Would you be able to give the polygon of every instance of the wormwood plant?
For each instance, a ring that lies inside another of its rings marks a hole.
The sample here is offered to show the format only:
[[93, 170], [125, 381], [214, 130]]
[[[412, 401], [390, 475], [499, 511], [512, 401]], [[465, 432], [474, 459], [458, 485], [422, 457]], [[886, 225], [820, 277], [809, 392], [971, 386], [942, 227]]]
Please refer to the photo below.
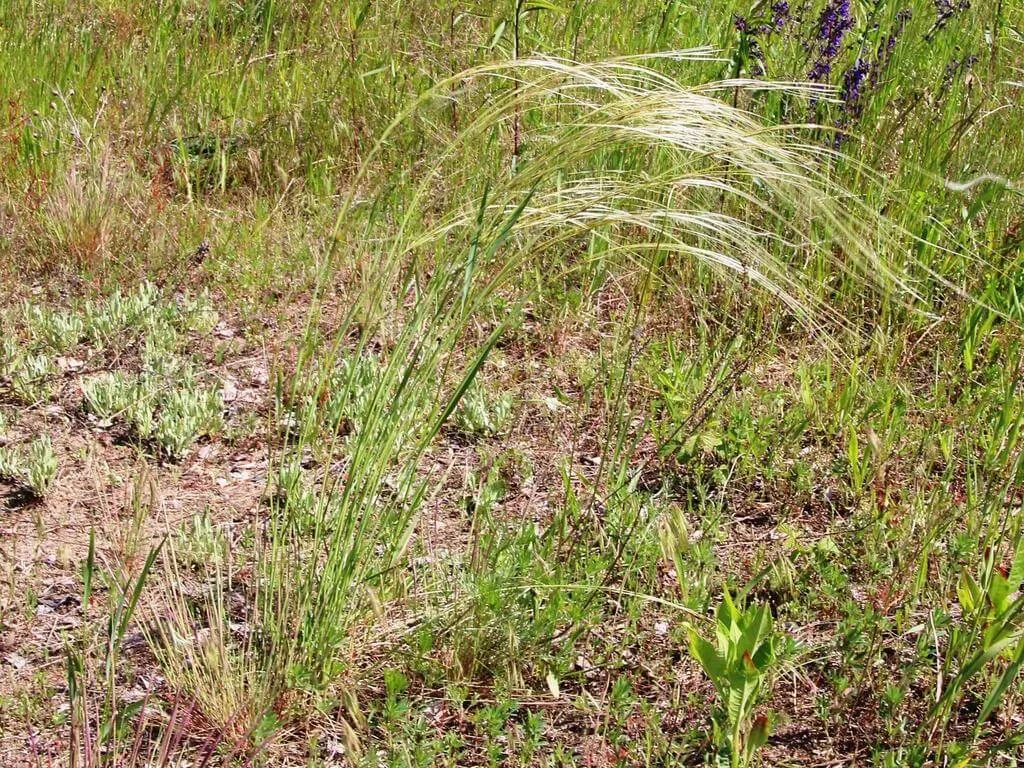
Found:
[[83, 381], [81, 385], [86, 409], [101, 419], [108, 421], [129, 411], [133, 403], [139, 399], [138, 384], [130, 379], [127, 375], [120, 371], [102, 373]]
[[180, 300], [174, 321], [181, 330], [203, 336], [209, 334], [217, 324], [219, 316], [208, 291], [204, 288], [201, 292], [196, 295], [185, 294]]
[[222, 531], [215, 527], [208, 514], [204, 512], [193, 517], [190, 523], [183, 524], [176, 533], [174, 540], [174, 549], [183, 561], [195, 568], [216, 568], [221, 566], [230, 555], [229, 544]]
[[20, 474], [21, 460], [14, 448], [7, 446], [0, 446], [0, 478], [9, 482], [17, 480]]
[[[121, 372], [99, 374], [82, 383], [85, 408], [109, 425], [119, 419], [129, 424], [140, 439], [150, 440], [170, 458], [181, 459], [201, 435], [214, 433], [223, 425], [223, 405], [218, 390], [198, 385], [190, 368], [184, 368], [176, 381], [172, 383], [151, 373], [141, 376], [129, 376]], [[184, 365], [172, 355], [155, 355], [163, 372], [176, 371]]]
[[26, 450], [11, 446], [0, 446], [0, 478], [12, 482], [22, 483], [38, 499], [45, 497], [52, 486], [59, 469], [59, 463], [50, 438], [45, 434], [31, 441]]
[[738, 609], [726, 588], [715, 616], [715, 642], [708, 641], [694, 628], [689, 629], [689, 651], [715, 687], [719, 705], [713, 720], [716, 738], [725, 749], [731, 768], [750, 764], [756, 750], [766, 743], [769, 733], [769, 719], [763, 715], [755, 716], [756, 706], [768, 687], [768, 680], [776, 661], [775, 638], [770, 610], [764, 604]]
[[217, 431], [221, 427], [223, 406], [219, 392], [213, 389], [201, 388], [193, 385], [173, 390], [162, 399], [160, 414], [152, 433], [155, 441], [169, 455], [174, 458], [181, 458], [200, 435]]
[[167, 457], [181, 459], [200, 436], [218, 431], [223, 423], [223, 405], [217, 389], [200, 385], [191, 363], [177, 354], [186, 333], [209, 333], [218, 317], [207, 293], [180, 297], [177, 302], [159, 302], [159, 291], [151, 283], [142, 283], [137, 290], [126, 295], [117, 292], [101, 304], [87, 303], [83, 312], [88, 336], [98, 348], [111, 342], [114, 334], [131, 329], [141, 342], [141, 373], [127, 374], [121, 371], [105, 372], [81, 381], [84, 408], [108, 426], [117, 421], [127, 424], [138, 438], [148, 442]]
[[24, 352], [16, 355], [8, 365], [10, 388], [17, 399], [28, 406], [49, 400], [52, 390], [52, 381], [56, 375], [56, 369], [52, 358], [43, 353]]
[[26, 327], [35, 337], [40, 339], [49, 347], [57, 352], [63, 352], [79, 343], [85, 334], [85, 324], [79, 315], [69, 312], [61, 312], [39, 307], [26, 302], [22, 305]]
[[37, 438], [30, 443], [26, 455], [24, 472], [27, 484], [35, 496], [40, 498], [46, 495], [52, 486], [58, 471], [58, 461], [49, 437], [44, 435]]
[[287, 438], [311, 445], [315, 444], [318, 438], [325, 438], [333, 444], [332, 436], [338, 435], [347, 441], [349, 435], [359, 431], [363, 425], [363, 415], [377, 395], [377, 384], [383, 372], [382, 362], [374, 356], [366, 354], [343, 356], [333, 367], [316, 364], [316, 370], [299, 372], [288, 381], [280, 381], [276, 394], [276, 405], [281, 414], [279, 420]]
[[457, 429], [467, 435], [488, 436], [495, 436], [508, 429], [512, 416], [512, 394], [507, 392], [492, 396], [478, 381], [466, 393], [459, 403], [454, 414], [453, 421]]
[[[58, 371], [51, 353], [64, 353], [84, 342], [100, 352], [126, 332], [141, 345], [142, 373], [129, 374], [119, 371], [101, 373], [81, 380], [84, 408], [108, 427], [119, 419], [130, 425], [139, 438], [149, 441], [168, 457], [180, 459], [200, 436], [216, 431], [222, 424], [222, 405], [217, 389], [199, 385], [191, 366], [176, 354], [186, 333], [209, 333], [218, 318], [208, 293], [182, 295], [175, 301], [161, 301], [158, 287], [145, 281], [127, 294], [118, 290], [102, 302], [86, 302], [80, 311], [57, 312], [24, 302], [21, 313], [27, 338], [23, 341], [7, 336], [0, 343], [0, 388], [10, 391], [22, 404], [33, 405], [49, 400]], [[25, 455], [27, 484], [40, 495], [46, 493], [56, 471], [52, 455], [40, 444]]]
[[[6, 377], [10, 375], [13, 364], [19, 353], [19, 347], [12, 335], [5, 335], [0, 341], [0, 376]], [[7, 318], [6, 314], [0, 314], [0, 319], [7, 323]]]

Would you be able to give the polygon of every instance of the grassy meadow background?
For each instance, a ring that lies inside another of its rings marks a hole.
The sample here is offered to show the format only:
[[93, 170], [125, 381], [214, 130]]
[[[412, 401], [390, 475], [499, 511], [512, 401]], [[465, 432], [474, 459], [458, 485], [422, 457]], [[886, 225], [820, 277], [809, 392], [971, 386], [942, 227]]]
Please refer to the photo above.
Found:
[[476, 0], [0, 2], [0, 764], [16, 766], [320, 766], [1018, 765], [1024, 757], [1024, 573], [1021, 325], [1024, 320], [1024, 8], [1018, 0], [709, 0]]

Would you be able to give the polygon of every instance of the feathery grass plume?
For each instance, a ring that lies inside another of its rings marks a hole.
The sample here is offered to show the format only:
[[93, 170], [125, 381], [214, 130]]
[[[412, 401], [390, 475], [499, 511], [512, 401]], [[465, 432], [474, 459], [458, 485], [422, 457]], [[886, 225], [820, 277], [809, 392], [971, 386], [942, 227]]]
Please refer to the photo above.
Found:
[[[824, 261], [831, 275], [847, 275], [883, 295], [899, 294], [912, 303], [920, 301], [901, 265], [887, 262], [880, 254], [892, 248], [897, 233], [878, 215], [829, 178], [829, 167], [837, 153], [802, 140], [803, 126], [768, 126], [753, 115], [730, 106], [719, 97], [738, 89], [771, 89], [809, 98], [831, 97], [834, 91], [820, 85], [733, 80], [686, 86], [647, 65], [661, 58], [700, 63], [714, 57], [710, 50], [701, 49], [654, 57], [632, 57], [590, 65], [543, 58], [485, 66], [463, 74], [457, 81], [466, 99], [474, 88], [487, 103], [434, 163], [404, 206], [385, 264], [394, 268], [442, 243], [447, 251], [463, 250], [478, 259], [470, 240], [475, 237], [478, 218], [489, 225], [478, 237], [495, 236], [505, 217], [530, 197], [514, 225], [501, 239], [516, 243], [493, 253], [508, 274], [528, 258], [594, 231], [611, 241], [611, 252], [631, 255], [642, 268], [654, 255], [699, 260], [731, 279], [740, 278], [779, 296], [799, 318], [819, 330], [850, 329], [824, 296], [820, 271], [805, 268], [815, 258]], [[537, 115], [541, 126], [514, 173], [505, 172], [502, 153], [492, 153], [484, 216], [479, 215], [480, 198], [469, 198], [440, 220], [413, 234], [423, 211], [437, 209], [437, 188], [480, 187], [481, 181], [461, 178], [461, 158], [507, 122], [516, 110]], [[338, 227], [347, 226], [350, 203], [345, 203]]]
[[[831, 91], [818, 85], [732, 80], [686, 86], [652, 66], [717, 61], [710, 48], [582, 65], [557, 59], [524, 59], [474, 68], [442, 82], [417, 98], [381, 136], [352, 183], [332, 232], [334, 244], [359, 244], [374, 255], [374, 276], [341, 322], [332, 323], [333, 343], [321, 343], [314, 307], [294, 379], [313, 375], [320, 391], [309, 402], [317, 403], [350, 388], [360, 411], [349, 419], [360, 426], [341, 440], [340, 429], [318, 439], [317, 451], [331, 457], [344, 442], [344, 454], [316, 483], [313, 510], [273, 502], [258, 548], [252, 630], [260, 641], [238, 643], [216, 629], [217, 650], [209, 664], [174, 642], [162, 647], [165, 668], [203, 672], [178, 675], [177, 684], [224, 717], [235, 710], [267, 711], [287, 688], [321, 687], [338, 678], [343, 647], [354, 627], [386, 596], [411, 538], [419, 507], [437, 479], [418, 471], [427, 450], [468, 389], [504, 328], [502, 322], [481, 342], [467, 342], [466, 330], [518, 270], [591, 233], [610, 242], [596, 258], [625, 257], [634, 263], [640, 278], [640, 305], [655, 281], [672, 279], [671, 259], [695, 259], [730, 279], [746, 281], [778, 297], [812, 329], [844, 328], [843, 317], [830, 308], [820, 278], [808, 265], [819, 262], [877, 292], [916, 298], [901, 265], [886, 262], [876, 246], [892, 234], [881, 218], [830, 179], [827, 162], [835, 153], [803, 142], [799, 126], [771, 127], [719, 98], [740, 88], [777, 89], [799, 97], [826, 97]], [[427, 167], [408, 169], [367, 206], [362, 200], [374, 162], [401, 124], [453, 98], [481, 103], [476, 115]], [[386, 352], [369, 394], [354, 395], [360, 381], [333, 373], [344, 358], [357, 358], [382, 338]], [[511, 170], [504, 136], [517, 114], [525, 117], [522, 151]], [[279, 464], [286, 467], [314, 439], [303, 429], [296, 442], [281, 451]], [[333, 259], [326, 259], [319, 280], [324, 292], [334, 278]], [[184, 604], [167, 628], [192, 625]], [[226, 608], [212, 608], [212, 622], [223, 626]], [[471, 170], [463, 159], [469, 151], [479, 155]]]

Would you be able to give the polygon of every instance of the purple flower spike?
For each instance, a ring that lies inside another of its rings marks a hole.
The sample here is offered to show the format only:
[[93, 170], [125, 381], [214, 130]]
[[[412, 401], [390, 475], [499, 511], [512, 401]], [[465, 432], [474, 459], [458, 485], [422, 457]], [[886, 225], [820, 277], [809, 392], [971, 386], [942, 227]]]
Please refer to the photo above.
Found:
[[852, 117], [858, 116], [861, 110], [860, 100], [865, 82], [872, 70], [871, 64], [862, 58], [858, 58], [854, 64], [844, 75], [841, 95], [844, 103], [844, 110]]
[[817, 82], [827, 81], [831, 73], [833, 61], [839, 54], [844, 37], [854, 24], [850, 8], [850, 0], [831, 0], [819, 16], [817, 38], [819, 49], [819, 54], [808, 75], [809, 80]]
[[929, 41], [934, 38], [935, 34], [946, 26], [951, 19], [957, 14], [963, 11], [969, 10], [971, 6], [970, 0], [934, 0], [934, 4], [936, 12], [937, 18], [931, 29], [925, 34], [925, 40]]
[[779, 0], [771, 5], [772, 14], [772, 25], [777, 30], [781, 30], [789, 20], [790, 16], [790, 8], [789, 3], [784, 0]]

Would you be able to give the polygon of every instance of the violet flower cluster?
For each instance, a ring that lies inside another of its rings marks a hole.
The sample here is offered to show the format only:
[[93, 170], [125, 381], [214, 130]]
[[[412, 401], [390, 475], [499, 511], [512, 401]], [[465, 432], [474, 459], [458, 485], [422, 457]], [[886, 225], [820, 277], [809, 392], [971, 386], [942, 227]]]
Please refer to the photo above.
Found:
[[825, 82], [829, 80], [835, 59], [839, 55], [844, 37], [854, 24], [850, 6], [850, 0], [830, 0], [819, 17], [816, 43], [819, 51], [818, 56], [808, 74], [808, 80], [815, 82]]
[[766, 74], [765, 56], [759, 42], [759, 37], [768, 36], [785, 28], [790, 19], [790, 10], [789, 3], [785, 0], [778, 0], [770, 6], [771, 13], [770, 17], [752, 20], [738, 14], [733, 16], [733, 25], [743, 36], [750, 62], [754, 62], [757, 70], [754, 75], [761, 76]]
[[954, 58], [947, 65], [945, 69], [942, 82], [939, 91], [940, 96], [944, 96], [950, 89], [957, 78], [964, 77], [974, 66], [979, 60], [978, 55], [973, 54], [960, 58]]
[[790, 19], [790, 8], [789, 3], [784, 0], [779, 0], [778, 2], [774, 2], [771, 7], [772, 13], [772, 25], [777, 30], [783, 29]]
[[[842, 128], [850, 122], [859, 118], [863, 111], [866, 93], [877, 86], [883, 74], [888, 68], [897, 43], [911, 17], [911, 9], [902, 9], [895, 17], [893, 26], [887, 36], [879, 43], [873, 59], [861, 54], [844, 74], [840, 94], [842, 101], [842, 112], [836, 122], [837, 128]], [[833, 147], [840, 149], [846, 135], [841, 132], [836, 134]]]
[[874, 59], [869, 60], [860, 55], [852, 66], [844, 75], [840, 94], [843, 102], [843, 111], [851, 117], [858, 117], [862, 110], [862, 97], [865, 91], [876, 86], [882, 74], [887, 68], [898, 41], [911, 15], [910, 9], [905, 9], [896, 14], [894, 26], [887, 37], [879, 43]]
[[895, 24], [886, 39], [881, 42], [871, 61], [860, 55], [843, 77], [843, 86], [840, 92], [843, 102], [843, 111], [851, 117], [859, 117], [862, 109], [861, 97], [866, 89], [879, 85], [879, 79], [888, 67], [899, 38], [910, 19], [910, 8], [905, 8], [896, 14]]
[[970, 9], [971, 5], [969, 0], [934, 0], [934, 4], [936, 12], [937, 18], [930, 30], [925, 34], [925, 40], [929, 41], [934, 38], [935, 34], [946, 26], [951, 19], [959, 13]]
[[861, 109], [861, 98], [864, 86], [875, 69], [872, 63], [863, 58], [859, 57], [844, 75], [841, 93], [845, 111], [852, 117], [859, 116]]

